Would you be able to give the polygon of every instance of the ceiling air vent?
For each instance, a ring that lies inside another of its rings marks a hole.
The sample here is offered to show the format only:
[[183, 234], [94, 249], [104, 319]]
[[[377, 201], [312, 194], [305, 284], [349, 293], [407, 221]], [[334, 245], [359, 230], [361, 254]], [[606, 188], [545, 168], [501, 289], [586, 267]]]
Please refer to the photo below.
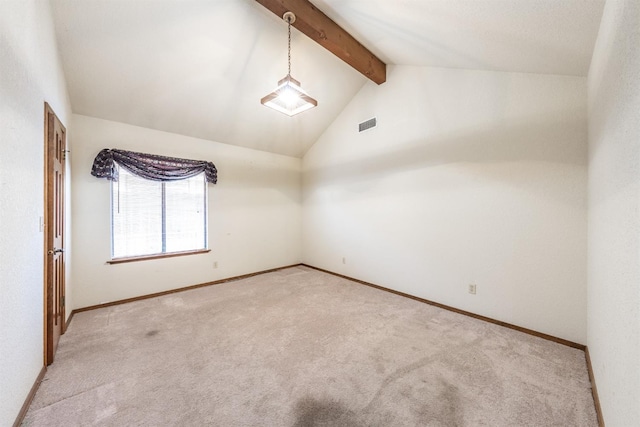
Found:
[[359, 123], [359, 132], [362, 132], [369, 129], [376, 127], [377, 123], [377, 121], [375, 117], [370, 119], [363, 122]]

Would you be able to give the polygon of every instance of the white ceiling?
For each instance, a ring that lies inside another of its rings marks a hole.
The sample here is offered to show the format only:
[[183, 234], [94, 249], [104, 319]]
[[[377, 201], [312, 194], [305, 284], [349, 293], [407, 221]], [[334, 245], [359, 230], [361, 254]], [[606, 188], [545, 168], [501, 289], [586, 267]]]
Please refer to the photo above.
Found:
[[[360, 74], [296, 30], [292, 30], [292, 74], [319, 103], [317, 108], [291, 118], [262, 106], [259, 99], [273, 90], [278, 80], [286, 74], [286, 24], [253, 0], [52, 0], [59, 48], [74, 112], [115, 121], [287, 155], [301, 157], [352, 98], [367, 80]], [[314, 4], [389, 64], [417, 65], [586, 76], [605, 0], [311, 0]]]
[[348, 0], [311, 0], [322, 10], [383, 60], [392, 64], [415, 65], [535, 73], [586, 76], [588, 71], [605, 0]]

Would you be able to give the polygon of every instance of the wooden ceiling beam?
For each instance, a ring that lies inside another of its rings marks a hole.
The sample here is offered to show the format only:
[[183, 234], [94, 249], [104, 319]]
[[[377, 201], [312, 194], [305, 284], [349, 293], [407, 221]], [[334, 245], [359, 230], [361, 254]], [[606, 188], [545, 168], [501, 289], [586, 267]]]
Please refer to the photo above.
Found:
[[374, 82], [380, 84], [386, 82], [386, 64], [378, 58], [342, 28], [307, 0], [256, 0], [256, 1], [282, 19], [285, 12], [290, 11], [295, 14], [297, 20], [291, 25], [303, 33]]

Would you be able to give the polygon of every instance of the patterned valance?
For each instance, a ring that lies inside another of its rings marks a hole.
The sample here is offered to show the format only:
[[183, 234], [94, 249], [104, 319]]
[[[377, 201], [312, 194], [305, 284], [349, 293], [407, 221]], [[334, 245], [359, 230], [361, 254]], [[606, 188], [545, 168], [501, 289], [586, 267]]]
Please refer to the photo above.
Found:
[[131, 173], [146, 179], [157, 181], [174, 181], [192, 177], [205, 171], [206, 181], [215, 184], [217, 180], [217, 169], [212, 162], [176, 158], [114, 149], [102, 149], [94, 160], [91, 174], [99, 178], [105, 178], [114, 181], [118, 181], [118, 170], [115, 166], [114, 162], [123, 167]]

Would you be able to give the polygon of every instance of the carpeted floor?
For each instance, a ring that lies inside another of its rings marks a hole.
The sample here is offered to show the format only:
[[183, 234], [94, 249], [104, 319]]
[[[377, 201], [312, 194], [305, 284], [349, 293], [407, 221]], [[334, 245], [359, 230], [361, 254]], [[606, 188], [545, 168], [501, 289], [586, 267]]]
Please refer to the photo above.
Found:
[[368, 287], [304, 267], [294, 267], [243, 280], [77, 314], [59, 345], [55, 361], [48, 371], [22, 425], [31, 426], [377, 426], [597, 426], [584, 352]]

